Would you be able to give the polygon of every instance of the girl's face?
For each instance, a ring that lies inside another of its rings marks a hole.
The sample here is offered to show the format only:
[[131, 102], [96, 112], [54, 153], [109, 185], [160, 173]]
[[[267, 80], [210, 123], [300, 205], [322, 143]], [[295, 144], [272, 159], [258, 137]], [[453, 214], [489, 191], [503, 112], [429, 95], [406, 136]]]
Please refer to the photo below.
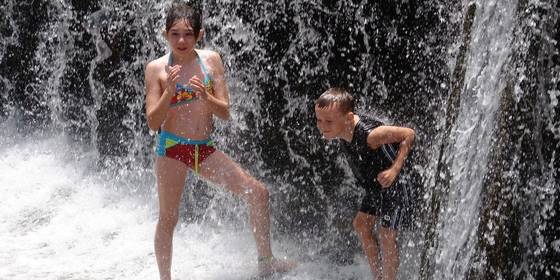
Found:
[[[182, 20], [177, 20], [167, 32], [166, 34], [166, 38], [173, 52], [179, 54], [186, 54], [194, 50], [196, 44], [198, 40], [193, 29], [191, 25], [188, 20], [180, 19]], [[199, 33], [199, 37], [202, 33], [202, 29]]]
[[331, 140], [340, 137], [344, 133], [348, 126], [348, 123], [351, 119], [351, 114], [345, 114], [340, 111], [336, 103], [332, 105], [327, 107], [321, 108], [315, 105], [315, 110], [316, 116], [317, 126], [323, 136], [327, 139]]

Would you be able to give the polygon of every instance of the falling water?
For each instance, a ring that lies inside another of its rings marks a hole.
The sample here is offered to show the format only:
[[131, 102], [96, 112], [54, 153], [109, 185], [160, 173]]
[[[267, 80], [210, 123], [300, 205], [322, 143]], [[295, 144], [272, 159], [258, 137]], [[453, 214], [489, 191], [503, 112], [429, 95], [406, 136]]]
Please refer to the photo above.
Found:
[[505, 88], [508, 80], [508, 65], [511, 60], [516, 7], [516, 2], [486, 1], [477, 4], [468, 56], [466, 62], [466, 70], [460, 103], [461, 107], [452, 132], [454, 145], [446, 152], [452, 155], [450, 188], [447, 207], [442, 211], [440, 218], [441, 222], [437, 231], [441, 242], [436, 262], [440, 267], [433, 277], [437, 279], [456, 279], [465, 275], [475, 252], [476, 237], [481, 204], [481, 193], [492, 147], [491, 141], [495, 131], [497, 114], [500, 107], [501, 95]]
[[[545, 149], [541, 130], [543, 119], [550, 125], [557, 122], [555, 118], [556, 105], [546, 104], [549, 96], [553, 104], [557, 93], [557, 84], [550, 84], [548, 79], [559, 76], [558, 67], [549, 68], [551, 60], [559, 52], [549, 49], [550, 44], [556, 44], [549, 36], [549, 23], [534, 21], [541, 16], [551, 15], [557, 19], [558, 9], [557, 5], [536, 1], [473, 1], [468, 3], [465, 21], [472, 21], [463, 32], [468, 32], [463, 65], [464, 72], [458, 72], [460, 95], [457, 107], [450, 107], [448, 114], [455, 115], [448, 124], [451, 128], [444, 150], [445, 167], [450, 171], [432, 174], [442, 177], [441, 192], [433, 194], [438, 211], [435, 237], [434, 246], [427, 248], [427, 256], [435, 254], [435, 262], [422, 268], [431, 273], [423, 274], [423, 278], [448, 279], [462, 279], [468, 277], [490, 279], [537, 279], [551, 276], [557, 269], [558, 262], [534, 264], [534, 254], [541, 255], [541, 249], [552, 255], [559, 254], [554, 245], [558, 236], [539, 229], [542, 224], [550, 225], [551, 213], [556, 212], [558, 183], [552, 183], [551, 179], [557, 176], [556, 152]], [[539, 70], [527, 70], [533, 58], [529, 52], [536, 47], [541, 48], [538, 59], [544, 65], [531, 65]], [[531, 163], [531, 158], [538, 158], [537, 162]], [[551, 132], [558, 137], [555, 127]], [[540, 73], [531, 77], [532, 71]], [[429, 256], [423, 260], [431, 261]]]

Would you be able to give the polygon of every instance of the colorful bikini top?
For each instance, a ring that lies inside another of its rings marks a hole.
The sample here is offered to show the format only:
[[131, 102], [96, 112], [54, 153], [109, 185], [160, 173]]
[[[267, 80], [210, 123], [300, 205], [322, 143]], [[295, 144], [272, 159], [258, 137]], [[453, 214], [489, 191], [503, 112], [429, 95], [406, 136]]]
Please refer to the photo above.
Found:
[[[197, 98], [196, 94], [190, 85], [185, 85], [180, 83], [176, 83], [175, 91], [175, 95], [172, 97], [170, 106], [173, 107], [181, 105], [181, 104], [191, 102]], [[205, 84], [207, 92], [211, 94], [213, 89], [211, 77], [197, 52], [196, 59], [201, 68], [204, 75], [204, 79], [203, 83]], [[172, 52], [169, 55], [168, 65], [172, 66], [173, 62], [172, 57]]]

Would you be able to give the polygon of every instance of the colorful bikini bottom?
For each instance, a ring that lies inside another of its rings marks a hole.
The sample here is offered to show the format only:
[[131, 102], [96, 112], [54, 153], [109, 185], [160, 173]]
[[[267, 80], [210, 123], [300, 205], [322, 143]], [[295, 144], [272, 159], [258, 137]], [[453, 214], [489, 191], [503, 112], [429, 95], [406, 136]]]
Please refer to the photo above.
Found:
[[159, 156], [164, 156], [178, 160], [182, 162], [197, 173], [199, 172], [200, 164], [214, 152], [215, 150], [213, 141], [209, 139], [205, 140], [195, 140], [181, 137], [165, 131], [159, 131], [158, 141], [156, 149], [156, 154]]

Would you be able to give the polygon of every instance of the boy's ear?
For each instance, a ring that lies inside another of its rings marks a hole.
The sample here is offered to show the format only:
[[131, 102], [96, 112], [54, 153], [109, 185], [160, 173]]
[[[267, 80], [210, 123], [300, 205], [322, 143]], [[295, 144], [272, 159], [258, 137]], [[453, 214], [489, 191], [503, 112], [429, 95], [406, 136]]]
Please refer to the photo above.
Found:
[[162, 28], [161, 30], [161, 34], [167, 41], [167, 34], [165, 28]]
[[346, 117], [348, 121], [353, 121], [353, 116], [354, 116], [353, 112], [348, 112], [347, 114], [346, 112]]

